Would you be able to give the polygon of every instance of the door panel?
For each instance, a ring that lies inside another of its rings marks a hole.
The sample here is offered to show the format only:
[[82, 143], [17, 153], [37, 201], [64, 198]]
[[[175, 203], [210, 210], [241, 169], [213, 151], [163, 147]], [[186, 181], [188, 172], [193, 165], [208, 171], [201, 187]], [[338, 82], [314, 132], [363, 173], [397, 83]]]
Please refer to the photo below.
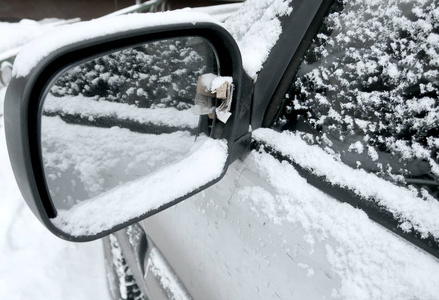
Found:
[[224, 178], [217, 184], [204, 192], [185, 201], [142, 222], [145, 231], [160, 250], [188, 291], [194, 299], [288, 299], [293, 295], [299, 299], [313, 299], [330, 297], [332, 289], [340, 285], [340, 279], [332, 271], [326, 257], [325, 246], [335, 242], [329, 238], [323, 241], [316, 241], [312, 248], [306, 238], [306, 232], [298, 223], [275, 224], [262, 214], [256, 214], [254, 205], [250, 202], [243, 200], [240, 190], [250, 187], [260, 187], [266, 191], [271, 191], [271, 187], [264, 179], [247, 168], [242, 162], [238, 161], [233, 164]]

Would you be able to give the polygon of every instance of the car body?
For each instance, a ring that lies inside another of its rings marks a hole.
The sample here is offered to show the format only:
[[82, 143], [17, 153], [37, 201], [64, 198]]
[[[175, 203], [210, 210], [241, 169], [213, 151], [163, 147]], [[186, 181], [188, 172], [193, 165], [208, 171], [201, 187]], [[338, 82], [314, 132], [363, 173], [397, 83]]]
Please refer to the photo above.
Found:
[[[111, 291], [115, 299], [309, 299], [339, 298], [344, 299], [437, 299], [436, 283], [439, 279], [437, 203], [438, 175], [437, 163], [438, 89], [438, 8], [435, 1], [376, 2], [356, 1], [297, 1], [249, 1], [223, 25], [238, 43], [247, 75], [233, 75], [242, 114], [233, 123], [241, 132], [227, 141], [243, 146], [232, 148], [227, 173], [191, 193], [191, 198], [180, 199], [154, 212], [102, 231], [95, 238], [111, 232], [104, 242]], [[48, 228], [65, 239], [76, 240], [74, 234], [60, 232], [46, 221], [38, 207], [40, 217]], [[283, 30], [272, 44], [262, 41], [277, 33], [271, 31], [277, 24]], [[246, 99], [251, 96], [250, 119], [246, 119]], [[235, 45], [230, 40], [231, 58], [236, 63]], [[251, 78], [251, 89], [246, 86], [248, 74]], [[259, 59], [261, 63], [259, 70], [253, 61]], [[262, 58], [252, 52], [257, 47]], [[252, 141], [247, 136], [249, 124]]]

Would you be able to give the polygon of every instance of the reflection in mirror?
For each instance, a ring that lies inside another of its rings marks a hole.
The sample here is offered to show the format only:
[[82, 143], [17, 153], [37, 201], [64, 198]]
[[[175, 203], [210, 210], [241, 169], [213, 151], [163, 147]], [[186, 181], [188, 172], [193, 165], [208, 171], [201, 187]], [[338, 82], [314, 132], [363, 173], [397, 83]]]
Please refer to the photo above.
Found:
[[[212, 140], [205, 135], [206, 130], [199, 131], [200, 116], [193, 113], [198, 78], [206, 73], [218, 74], [217, 58], [210, 44], [201, 37], [183, 37], [157, 41], [111, 53], [80, 64], [59, 75], [49, 89], [43, 104], [43, 115], [41, 121], [41, 140], [43, 165], [50, 196], [58, 214], [54, 224], [74, 235], [94, 234], [138, 216], [186, 194], [221, 175], [227, 156], [227, 148], [224, 142]], [[204, 173], [210, 167], [217, 168], [212, 174], [204, 176], [200, 182], [191, 182], [190, 177], [197, 177], [186, 169], [199, 166]], [[203, 160], [214, 154], [219, 149], [217, 164], [210, 164]], [[114, 217], [116, 210], [125, 210], [120, 218]], [[143, 210], [134, 202], [133, 198], [140, 198]]]

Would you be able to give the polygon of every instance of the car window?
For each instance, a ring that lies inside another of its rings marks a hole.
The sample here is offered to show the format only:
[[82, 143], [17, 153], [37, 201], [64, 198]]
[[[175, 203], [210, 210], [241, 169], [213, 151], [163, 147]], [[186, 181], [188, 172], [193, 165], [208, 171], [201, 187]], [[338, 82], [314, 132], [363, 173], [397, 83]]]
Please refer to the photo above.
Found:
[[339, 160], [353, 168], [360, 168], [400, 185], [415, 188], [420, 197], [426, 199], [439, 198], [439, 107], [439, 4], [434, 1], [374, 1], [354, 0], [350, 1], [336, 1], [318, 33], [311, 44], [284, 100], [285, 106], [276, 123], [278, 129], [296, 131], [310, 144], [318, 145]]

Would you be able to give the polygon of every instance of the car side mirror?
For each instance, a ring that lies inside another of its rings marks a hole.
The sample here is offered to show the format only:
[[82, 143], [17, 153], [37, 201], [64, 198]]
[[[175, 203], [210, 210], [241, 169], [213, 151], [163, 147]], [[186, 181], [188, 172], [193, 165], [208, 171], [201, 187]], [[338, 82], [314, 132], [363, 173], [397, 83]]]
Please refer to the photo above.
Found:
[[230, 34], [206, 15], [184, 12], [129, 15], [75, 24], [51, 33], [27, 45], [17, 57], [5, 101], [5, 128], [9, 154], [16, 179], [25, 200], [38, 219], [53, 233], [64, 239], [72, 241], [87, 241], [99, 238], [170, 207], [212, 185], [221, 179], [230, 163], [245, 152], [250, 143], [249, 125], [250, 121], [251, 80], [243, 70], [239, 49]]

